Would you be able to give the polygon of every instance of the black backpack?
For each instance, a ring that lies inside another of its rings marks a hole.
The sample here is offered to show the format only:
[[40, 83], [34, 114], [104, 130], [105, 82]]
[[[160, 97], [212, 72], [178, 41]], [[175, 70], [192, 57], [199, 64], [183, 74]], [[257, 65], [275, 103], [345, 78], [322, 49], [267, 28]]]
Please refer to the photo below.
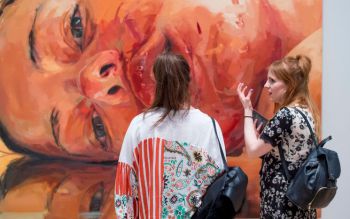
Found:
[[217, 132], [215, 122], [213, 118], [211, 118], [220, 150], [222, 160], [224, 164], [224, 173], [220, 176], [208, 187], [204, 197], [202, 197], [202, 203], [195, 213], [190, 219], [232, 219], [240, 210], [245, 200], [246, 190], [248, 182], [248, 178], [247, 176], [240, 167], [228, 167], [221, 145]]
[[315, 136], [309, 123], [305, 115], [299, 109], [295, 108], [303, 117], [309, 129], [316, 147], [311, 151], [306, 160], [299, 169], [293, 179], [291, 179], [284, 156], [282, 148], [278, 146], [284, 172], [289, 182], [286, 195], [289, 200], [297, 206], [305, 210], [307, 209], [324, 208], [331, 202], [335, 195], [337, 190], [337, 179], [340, 175], [341, 170], [338, 156], [336, 152], [322, 147], [326, 142], [332, 139], [332, 136], [327, 137], [318, 144], [317, 143]]

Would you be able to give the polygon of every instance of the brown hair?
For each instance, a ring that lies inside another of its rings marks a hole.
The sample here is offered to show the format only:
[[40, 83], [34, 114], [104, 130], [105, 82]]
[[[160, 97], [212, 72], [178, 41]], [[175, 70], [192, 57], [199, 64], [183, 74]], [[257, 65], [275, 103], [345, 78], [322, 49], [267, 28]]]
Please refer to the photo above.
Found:
[[320, 119], [319, 112], [315, 104], [310, 96], [308, 85], [309, 79], [309, 74], [312, 66], [310, 58], [306, 56], [302, 55], [298, 55], [295, 57], [286, 57], [276, 61], [271, 64], [269, 68], [269, 71], [273, 72], [276, 77], [281, 80], [286, 84], [287, 88], [284, 99], [283, 103], [275, 103], [275, 109], [276, 111], [281, 108], [289, 105], [298, 104], [302, 106], [307, 107], [311, 110], [315, 123], [316, 132], [317, 136], [320, 136]]
[[184, 57], [179, 54], [175, 54], [171, 52], [166, 52], [161, 54], [157, 57], [153, 66], [153, 71], [156, 82], [155, 95], [154, 101], [150, 107], [146, 111], [146, 113], [161, 108], [165, 109], [161, 117], [155, 124], [155, 127], [164, 120], [172, 111], [174, 116], [178, 111], [185, 108], [188, 111], [190, 107], [190, 96], [189, 92], [190, 76], [190, 67], [188, 63]]

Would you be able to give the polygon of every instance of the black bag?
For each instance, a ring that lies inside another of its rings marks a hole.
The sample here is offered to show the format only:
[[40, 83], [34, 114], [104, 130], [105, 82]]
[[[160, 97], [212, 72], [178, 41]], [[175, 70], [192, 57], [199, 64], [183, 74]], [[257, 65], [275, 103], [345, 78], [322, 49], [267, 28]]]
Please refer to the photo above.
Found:
[[233, 218], [238, 211], [239, 211], [243, 204], [245, 197], [246, 190], [248, 182], [248, 176], [244, 173], [240, 167], [228, 167], [224, 154], [222, 150], [220, 141], [218, 137], [215, 122], [215, 121], [212, 117], [212, 120], [216, 136], [219, 144], [221, 155], [224, 165], [224, 173], [217, 178], [208, 188], [203, 198], [202, 199], [202, 203], [195, 213], [192, 217], [192, 219], [218, 218], [222, 219], [229, 218]]
[[316, 148], [311, 151], [306, 160], [297, 172], [292, 180], [288, 171], [287, 166], [281, 146], [279, 148], [279, 152], [285, 174], [289, 182], [289, 184], [286, 195], [289, 200], [297, 206], [305, 210], [326, 207], [331, 202], [335, 195], [337, 190], [337, 179], [340, 175], [341, 170], [338, 156], [336, 152], [322, 147], [327, 142], [333, 138], [330, 136], [323, 140], [318, 144], [311, 127], [306, 117], [299, 109], [295, 108], [303, 117], [311, 133]]

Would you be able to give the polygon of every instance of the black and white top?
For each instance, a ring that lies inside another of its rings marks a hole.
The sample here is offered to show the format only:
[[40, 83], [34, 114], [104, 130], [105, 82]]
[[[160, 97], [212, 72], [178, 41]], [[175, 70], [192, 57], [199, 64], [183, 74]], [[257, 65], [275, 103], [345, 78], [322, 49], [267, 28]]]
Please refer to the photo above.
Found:
[[[287, 190], [288, 183], [283, 171], [283, 168], [279, 154], [278, 146], [282, 147], [285, 158], [290, 175], [294, 177], [298, 169], [306, 159], [311, 150], [315, 147], [308, 127], [301, 114], [297, 112], [295, 108], [291, 107], [286, 107], [279, 110], [273, 118], [268, 122], [260, 136], [261, 139], [273, 146], [272, 150], [263, 156], [262, 167], [260, 173], [260, 184], [261, 188], [260, 195], [261, 199], [260, 218], [294, 218], [316, 218], [316, 210], [311, 210], [309, 211], [300, 209], [289, 201], [285, 195]], [[305, 108], [298, 107], [307, 117], [313, 130], [315, 126], [313, 117], [309, 110]]]

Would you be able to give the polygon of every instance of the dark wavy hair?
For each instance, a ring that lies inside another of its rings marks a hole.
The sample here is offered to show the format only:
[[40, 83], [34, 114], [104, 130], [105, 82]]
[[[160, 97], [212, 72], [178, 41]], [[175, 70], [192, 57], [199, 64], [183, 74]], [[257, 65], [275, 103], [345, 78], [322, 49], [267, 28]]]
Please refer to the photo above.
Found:
[[155, 124], [155, 127], [162, 122], [170, 113], [174, 116], [179, 110], [186, 109], [188, 113], [190, 106], [190, 94], [189, 90], [190, 78], [190, 67], [187, 61], [182, 55], [171, 52], [164, 52], [157, 57], [153, 66], [153, 71], [156, 82], [155, 95], [154, 100], [150, 107], [146, 111], [146, 113], [152, 111], [162, 108], [165, 109], [161, 117]]

